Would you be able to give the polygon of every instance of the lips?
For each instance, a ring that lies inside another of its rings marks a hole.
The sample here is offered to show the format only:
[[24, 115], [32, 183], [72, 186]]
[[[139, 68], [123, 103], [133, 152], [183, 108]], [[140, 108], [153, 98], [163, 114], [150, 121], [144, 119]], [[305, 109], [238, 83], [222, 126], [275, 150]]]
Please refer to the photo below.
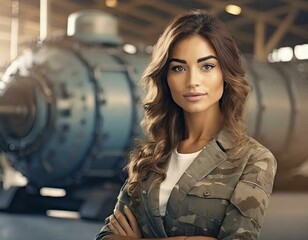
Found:
[[185, 94], [182, 96], [187, 97], [198, 96], [202, 96], [206, 95], [206, 93], [200, 92], [190, 92]]
[[207, 93], [201, 92], [190, 92], [183, 95], [183, 97], [187, 100], [193, 102], [201, 100], [203, 97], [207, 95]]

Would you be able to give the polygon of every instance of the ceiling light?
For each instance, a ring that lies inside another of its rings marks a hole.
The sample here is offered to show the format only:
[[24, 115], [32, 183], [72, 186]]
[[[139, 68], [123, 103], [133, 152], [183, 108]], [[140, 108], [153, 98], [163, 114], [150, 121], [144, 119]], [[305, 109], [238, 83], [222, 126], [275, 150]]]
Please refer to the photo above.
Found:
[[241, 7], [240, 7], [236, 5], [230, 4], [231, 5], [227, 5], [225, 8], [225, 11], [231, 14], [235, 15], [239, 15], [241, 12]]
[[302, 45], [296, 45], [294, 48], [295, 57], [300, 60], [308, 59], [308, 44], [304, 44]]
[[135, 54], [137, 51], [137, 49], [134, 45], [130, 44], [126, 44], [123, 46], [123, 50], [128, 53], [131, 54]]
[[274, 49], [272, 53], [269, 54], [268, 58], [269, 62], [280, 62], [279, 53], [278, 55], [278, 50], [276, 49]]
[[62, 197], [66, 196], [66, 191], [64, 189], [54, 188], [52, 188], [44, 187], [40, 189], [40, 194], [41, 196], [58, 197]]
[[117, 0], [105, 0], [105, 3], [107, 7], [114, 8], [117, 6]]
[[151, 54], [153, 50], [153, 46], [150, 45], [145, 48], [145, 52], [148, 54]]
[[71, 211], [59, 210], [47, 210], [46, 213], [46, 215], [50, 217], [61, 218], [76, 219], [80, 219], [80, 216], [78, 212]]
[[278, 54], [281, 62], [287, 62], [292, 60], [293, 56], [293, 49], [290, 47], [283, 47], [279, 49], [278, 50]]

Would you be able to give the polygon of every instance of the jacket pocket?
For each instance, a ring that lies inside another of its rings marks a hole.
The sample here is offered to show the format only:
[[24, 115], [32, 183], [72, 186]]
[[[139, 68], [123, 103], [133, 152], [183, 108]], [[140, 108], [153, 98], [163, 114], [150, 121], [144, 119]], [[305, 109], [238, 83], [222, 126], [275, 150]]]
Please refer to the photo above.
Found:
[[201, 215], [206, 215], [210, 214], [218, 217], [225, 214], [225, 209], [229, 204], [230, 199], [233, 193], [234, 189], [222, 184], [210, 184], [208, 185], [204, 185], [196, 186], [189, 191], [188, 196], [189, 201], [188, 202], [188, 211]]
[[225, 185], [221, 184], [210, 184], [208, 185], [204, 185], [196, 186], [189, 191], [188, 196], [188, 204], [187, 208], [189, 213], [194, 219], [194, 225], [202, 229], [203, 229], [204, 233], [216, 236], [219, 232], [222, 222], [225, 216], [226, 210], [230, 203], [230, 199], [232, 195], [234, 189], [229, 188]]

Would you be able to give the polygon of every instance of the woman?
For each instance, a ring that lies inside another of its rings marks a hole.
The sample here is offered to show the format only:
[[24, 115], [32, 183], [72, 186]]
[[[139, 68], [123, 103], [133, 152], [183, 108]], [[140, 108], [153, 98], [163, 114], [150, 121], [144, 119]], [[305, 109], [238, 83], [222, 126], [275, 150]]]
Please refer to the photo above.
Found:
[[244, 103], [250, 91], [250, 87], [244, 77], [244, 71], [241, 65], [238, 50], [232, 38], [221, 21], [205, 11], [197, 10], [178, 17], [167, 27], [154, 48], [151, 61], [142, 78], [142, 82], [148, 91], [144, 102], [145, 114], [142, 124], [147, 138], [140, 142], [132, 152], [127, 166], [128, 178], [119, 195], [114, 214], [110, 218], [95, 239], [110, 238], [114, 239], [125, 238], [156, 238], [195, 239], [257, 239], [259, 234], [272, 189], [276, 167], [276, 161], [271, 152], [246, 134], [243, 118]]

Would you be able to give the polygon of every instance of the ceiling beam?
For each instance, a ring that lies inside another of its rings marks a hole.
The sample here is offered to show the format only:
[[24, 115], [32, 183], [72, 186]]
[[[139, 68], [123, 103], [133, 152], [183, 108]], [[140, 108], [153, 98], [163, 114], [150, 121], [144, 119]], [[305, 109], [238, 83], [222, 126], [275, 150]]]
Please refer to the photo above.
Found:
[[150, 22], [154, 25], [158, 25], [158, 26], [165, 23], [164, 19], [163, 21], [159, 16], [146, 12], [140, 9], [137, 8], [141, 6], [147, 5], [147, 1], [135, 0], [135, 1], [128, 3], [122, 2], [118, 2], [118, 6], [115, 8], [110, 8], [106, 7], [104, 3], [100, 2], [95, 2], [97, 3], [92, 6], [92, 5], [90, 6], [96, 8], [98, 7], [102, 9], [112, 13], [118, 16], [118, 12], [124, 13], [131, 16], [140, 18]]
[[293, 25], [293, 22], [298, 13], [297, 9], [291, 9], [291, 10], [284, 20], [283, 21], [279, 26], [271, 37], [268, 41], [265, 46], [265, 54], [267, 55], [276, 47], [279, 42], [287, 32], [289, 28]]
[[[270, 11], [269, 12], [263, 13], [264, 20], [268, 23], [274, 26], [279, 27], [281, 24], [281, 20], [276, 18], [274, 15], [273, 17]], [[305, 30], [298, 27], [294, 25], [293, 24], [291, 28], [290, 26], [287, 30], [292, 33], [300, 36], [300, 37], [308, 39], [308, 31]], [[256, 21], [260, 15], [260, 14], [255, 15], [255, 11], [252, 10], [248, 8], [244, 8], [243, 11], [243, 16], [244, 14], [247, 18], [251, 18]], [[290, 4], [289, 11], [287, 12], [297, 11], [297, 7], [295, 7]]]
[[295, 6], [304, 11], [308, 11], [308, 5], [306, 0], [305, 1], [303, 0], [280, 0], [286, 3], [287, 4]]

